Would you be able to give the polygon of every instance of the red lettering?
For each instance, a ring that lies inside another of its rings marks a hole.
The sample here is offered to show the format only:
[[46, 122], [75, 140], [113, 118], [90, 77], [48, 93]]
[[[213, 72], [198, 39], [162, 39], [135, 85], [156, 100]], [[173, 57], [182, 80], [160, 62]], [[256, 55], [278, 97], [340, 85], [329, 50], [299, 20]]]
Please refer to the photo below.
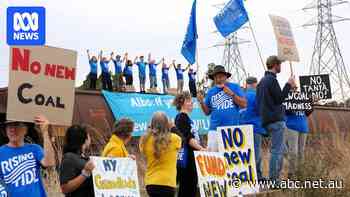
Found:
[[75, 68], [70, 68], [66, 67], [65, 70], [65, 79], [75, 80]]
[[52, 64], [46, 64], [45, 71], [45, 75], [53, 77], [55, 77], [56, 65]]
[[64, 69], [65, 67], [61, 65], [57, 65], [56, 76], [58, 78], [64, 78], [65, 77], [64, 74]]
[[22, 56], [21, 50], [18, 48], [13, 48], [12, 51], [12, 70], [18, 70], [18, 67], [20, 67], [20, 70], [25, 71], [29, 71], [29, 60], [30, 50], [26, 49], [24, 49], [24, 53]]
[[30, 69], [33, 74], [39, 74], [41, 70], [41, 66], [39, 62], [37, 61], [33, 61], [35, 62], [31, 63]]

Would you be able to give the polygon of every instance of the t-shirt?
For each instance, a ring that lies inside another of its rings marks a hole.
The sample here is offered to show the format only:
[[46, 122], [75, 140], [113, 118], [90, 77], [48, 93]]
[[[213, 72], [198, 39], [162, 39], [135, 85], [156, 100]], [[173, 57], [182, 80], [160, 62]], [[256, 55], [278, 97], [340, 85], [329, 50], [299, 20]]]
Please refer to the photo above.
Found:
[[290, 112], [286, 114], [286, 124], [287, 128], [297, 131], [298, 131], [302, 133], [308, 133], [309, 131], [307, 118], [305, 114], [306, 113], [299, 111], [301, 112]]
[[[83, 158], [81, 155], [74, 153], [69, 152], [64, 154], [62, 160], [60, 168], [60, 184], [63, 185], [67, 183], [71, 180], [80, 175], [84, 167], [88, 160], [89, 159]], [[94, 196], [93, 183], [92, 177], [88, 177], [75, 191], [65, 195], [68, 197], [92, 197]]]
[[[216, 130], [217, 127], [224, 126], [229, 126], [238, 125], [240, 116], [239, 111], [239, 106], [234, 103], [233, 98], [225, 93], [222, 88], [215, 86], [208, 90], [207, 95], [205, 99], [205, 103], [210, 111], [210, 130]], [[234, 83], [226, 83], [226, 86], [238, 96], [243, 97], [244, 95], [239, 85]]]
[[97, 61], [91, 60], [89, 60], [90, 69], [90, 73], [95, 74], [97, 74]]
[[262, 127], [261, 123], [261, 119], [259, 115], [258, 114], [258, 109], [256, 103], [256, 91], [253, 89], [247, 89], [247, 91], [245, 93], [245, 97], [247, 100], [247, 108], [242, 111], [241, 115], [241, 119], [240, 123], [243, 124], [252, 124], [254, 128], [254, 133], [258, 133], [261, 134], [266, 135], [266, 130]]
[[164, 68], [163, 66], [162, 71], [162, 79], [169, 79], [169, 68], [168, 67]]
[[115, 135], [112, 135], [112, 136], [107, 144], [104, 149], [101, 156], [104, 157], [128, 157], [128, 152], [123, 142], [120, 138]]
[[179, 68], [175, 68], [177, 79], [178, 80], [183, 80], [183, 73], [185, 70], [186, 69]]
[[129, 65], [125, 64], [124, 70], [124, 74], [128, 76], [132, 76], [132, 65]]
[[195, 80], [196, 72], [188, 72], [189, 81], [190, 81], [194, 82], [196, 79]]
[[8, 195], [6, 190], [4, 186], [0, 183], [0, 197], [8, 197]]
[[44, 157], [44, 153], [42, 148], [38, 145], [34, 144], [25, 144], [20, 147], [11, 147], [7, 145], [0, 146], [0, 178], [4, 183], [9, 196], [13, 196], [40, 197], [46, 197], [45, 190], [41, 178], [40, 171], [41, 165], [41, 161]]
[[181, 139], [178, 135], [171, 133], [170, 136], [170, 141], [169, 145], [167, 149], [162, 151], [159, 159], [154, 157], [154, 140], [153, 136], [150, 136], [145, 143], [144, 146], [140, 145], [140, 151], [145, 155], [147, 162], [147, 167], [145, 175], [145, 185], [156, 185], [167, 186], [175, 188], [176, 186], [176, 181], [177, 171], [176, 167], [177, 161], [177, 154], [181, 146]]
[[139, 72], [139, 76], [144, 77], [146, 76], [146, 63], [144, 62], [140, 62], [142, 61], [136, 63], [137, 67], [138, 65]]
[[149, 64], [149, 75], [152, 76], [156, 76], [156, 71], [157, 65], [155, 64]]
[[113, 60], [113, 61], [115, 68], [115, 74], [121, 74], [122, 72], [122, 61], [118, 60]]
[[109, 61], [102, 61], [101, 59], [100, 64], [102, 72], [103, 73], [109, 73], [109, 69], [108, 65]]

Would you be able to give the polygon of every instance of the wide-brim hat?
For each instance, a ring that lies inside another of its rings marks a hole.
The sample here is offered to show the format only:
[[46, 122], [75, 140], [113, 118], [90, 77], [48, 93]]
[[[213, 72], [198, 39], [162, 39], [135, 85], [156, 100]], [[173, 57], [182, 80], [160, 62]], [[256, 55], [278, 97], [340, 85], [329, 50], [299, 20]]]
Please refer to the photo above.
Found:
[[7, 125], [12, 124], [16, 124], [14, 123], [20, 124], [24, 124], [22, 125], [29, 127], [27, 128], [32, 127], [35, 125], [35, 124], [31, 122], [18, 121], [14, 120], [7, 120], [1, 123], [0, 124], [1, 125], [6, 127]]
[[224, 66], [220, 65], [216, 65], [213, 70], [213, 71], [209, 73], [209, 78], [212, 80], [214, 80], [215, 75], [219, 74], [220, 73], [224, 74], [228, 77], [226, 78], [230, 78], [231, 77], [231, 73], [227, 72], [226, 71]]

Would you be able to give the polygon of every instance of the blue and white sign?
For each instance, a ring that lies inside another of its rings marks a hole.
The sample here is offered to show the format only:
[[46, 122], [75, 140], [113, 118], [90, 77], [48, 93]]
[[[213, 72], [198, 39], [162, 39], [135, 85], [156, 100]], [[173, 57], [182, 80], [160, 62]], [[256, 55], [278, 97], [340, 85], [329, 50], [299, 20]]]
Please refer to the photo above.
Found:
[[[124, 117], [131, 118], [135, 123], [135, 130], [132, 136], [141, 136], [146, 131], [153, 114], [158, 111], [162, 111], [166, 113], [170, 118], [174, 119], [178, 112], [176, 111], [175, 106], [172, 106], [172, 102], [175, 96], [167, 95], [153, 95], [149, 94], [129, 93], [118, 93], [103, 91], [103, 94], [116, 120]], [[205, 134], [209, 129], [209, 118], [206, 116], [204, 114], [200, 108], [199, 104], [196, 99], [193, 98], [194, 108], [190, 116], [193, 121], [194, 129], [197, 129], [201, 134]]]
[[46, 40], [45, 33], [46, 35], [45, 12], [45, 7], [7, 7], [7, 45], [44, 45]]

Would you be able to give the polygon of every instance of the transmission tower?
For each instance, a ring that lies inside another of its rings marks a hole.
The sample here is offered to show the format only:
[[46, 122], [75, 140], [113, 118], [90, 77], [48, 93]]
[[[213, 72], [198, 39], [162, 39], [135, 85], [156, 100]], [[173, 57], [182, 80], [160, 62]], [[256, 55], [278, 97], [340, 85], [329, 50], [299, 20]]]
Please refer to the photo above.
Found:
[[303, 10], [317, 9], [317, 17], [311, 21], [304, 25], [304, 27], [313, 26], [317, 25], [316, 40], [315, 38], [314, 49], [309, 72], [312, 74], [329, 74], [332, 87], [332, 93], [333, 97], [337, 99], [341, 98], [346, 105], [345, 101], [349, 98], [350, 82], [347, 70], [345, 65], [343, 59], [339, 46], [335, 32], [333, 24], [337, 22], [344, 21], [349, 19], [333, 15], [332, 12], [332, 7], [349, 2], [341, 0], [316, 0], [316, 1], [306, 6]]

